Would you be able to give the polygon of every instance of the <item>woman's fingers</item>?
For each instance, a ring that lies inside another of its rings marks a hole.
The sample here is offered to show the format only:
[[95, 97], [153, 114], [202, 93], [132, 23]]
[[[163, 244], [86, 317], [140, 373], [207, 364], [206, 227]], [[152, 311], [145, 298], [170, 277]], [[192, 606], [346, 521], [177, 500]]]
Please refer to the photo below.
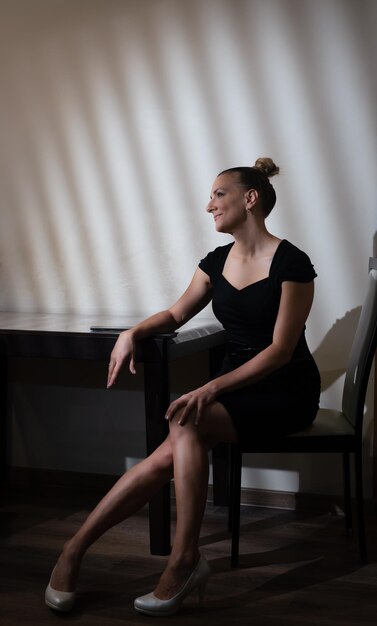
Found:
[[195, 425], [199, 425], [203, 418], [205, 407], [212, 402], [214, 398], [207, 388], [204, 387], [183, 395], [171, 403], [168, 409], [165, 417], [169, 422], [173, 419], [177, 412], [181, 410], [178, 423], [179, 425], [183, 426], [190, 418], [193, 419]]
[[178, 424], [182, 426], [186, 423], [191, 414], [194, 412], [196, 413], [196, 408], [197, 400], [190, 395], [186, 395], [182, 396], [176, 400], [170, 405], [168, 410], [166, 414], [166, 419], [170, 422], [181, 408], [182, 410], [179, 419]]
[[129, 331], [125, 331], [120, 334], [111, 353], [108, 372], [107, 388], [111, 387], [115, 382], [119, 372], [124, 363], [128, 363], [129, 369], [132, 374], [136, 374], [136, 369], [135, 365], [136, 361], [136, 345]]
[[135, 359], [134, 353], [132, 352], [129, 364], [129, 369], [132, 374], [136, 374]]
[[[126, 359], [111, 359], [109, 366], [109, 370], [108, 377], [107, 387], [111, 387], [115, 382], [121, 368], [123, 364]], [[133, 353], [129, 360], [129, 370], [132, 374], [136, 374], [135, 359]]]
[[185, 424], [190, 413], [192, 409], [190, 409], [190, 404], [188, 403], [182, 412], [179, 419], [178, 424], [182, 426], [185, 425]]
[[171, 421], [177, 412], [180, 408], [185, 406], [187, 401], [185, 398], [187, 396], [181, 396], [181, 397], [171, 403], [166, 413], [165, 418], [169, 421]]
[[115, 362], [111, 357], [108, 368], [107, 387], [110, 387], [111, 385], [112, 378], [115, 365]]
[[108, 370], [107, 388], [111, 387], [115, 382], [121, 368], [124, 364], [128, 363], [129, 370], [132, 374], [136, 374], [136, 355], [135, 346], [131, 344], [123, 344], [118, 340], [111, 355]]
[[194, 421], [195, 425], [199, 425], [202, 419], [202, 403], [198, 399], [196, 410], [195, 420]]
[[107, 388], [110, 388], [115, 382], [119, 372], [122, 363], [118, 361], [112, 362], [113, 361], [110, 362], [108, 380], [107, 384]]

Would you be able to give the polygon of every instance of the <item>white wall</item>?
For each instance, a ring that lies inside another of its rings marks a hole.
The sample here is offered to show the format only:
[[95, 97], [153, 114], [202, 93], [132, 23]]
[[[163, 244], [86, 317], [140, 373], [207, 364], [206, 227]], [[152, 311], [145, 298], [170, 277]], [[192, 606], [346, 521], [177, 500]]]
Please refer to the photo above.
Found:
[[[338, 403], [349, 344], [363, 297], [364, 281], [376, 231], [377, 178], [376, 87], [376, 37], [377, 3], [369, 0], [146, 0], [2, 0], [0, 6], [0, 309], [5, 310], [121, 314], [125, 311], [140, 314], [168, 306], [183, 291], [199, 260], [207, 251], [228, 240], [215, 232], [204, 210], [211, 184], [218, 171], [229, 166], [252, 163], [259, 155], [271, 155], [283, 171], [275, 181], [279, 201], [269, 221], [270, 230], [308, 251], [318, 272], [315, 303], [308, 325], [308, 340], [323, 374], [323, 405]], [[13, 464], [113, 472], [124, 466], [130, 442], [142, 437], [142, 389], [119, 392], [122, 398], [77, 388], [71, 381], [62, 389], [44, 385], [43, 378], [29, 385], [21, 378], [15, 390]], [[293, 490], [340, 492], [339, 476], [326, 460], [263, 458], [251, 459], [243, 480], [246, 485]], [[78, 451], [50, 437], [51, 427], [57, 434], [62, 415], [74, 423]], [[371, 397], [369, 393], [366, 432], [366, 483], [371, 494]], [[104, 437], [109, 412], [119, 433], [116, 450], [108, 461], [112, 442]], [[123, 405], [132, 406], [138, 416], [139, 435], [135, 435], [134, 419], [125, 422]], [[89, 431], [84, 425], [89, 413], [96, 428]], [[88, 437], [96, 453], [85, 454]], [[60, 394], [57, 413], [54, 393]]]

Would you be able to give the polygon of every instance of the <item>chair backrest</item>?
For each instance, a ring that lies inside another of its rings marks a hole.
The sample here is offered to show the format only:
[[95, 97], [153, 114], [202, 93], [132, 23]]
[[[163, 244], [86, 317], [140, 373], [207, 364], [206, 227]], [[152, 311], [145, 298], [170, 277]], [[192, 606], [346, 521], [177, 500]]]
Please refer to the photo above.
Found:
[[367, 291], [352, 345], [347, 368], [342, 399], [342, 410], [346, 417], [355, 427], [357, 432], [361, 435], [364, 410], [365, 397], [372, 363], [377, 344], [377, 272], [376, 259], [370, 259]]

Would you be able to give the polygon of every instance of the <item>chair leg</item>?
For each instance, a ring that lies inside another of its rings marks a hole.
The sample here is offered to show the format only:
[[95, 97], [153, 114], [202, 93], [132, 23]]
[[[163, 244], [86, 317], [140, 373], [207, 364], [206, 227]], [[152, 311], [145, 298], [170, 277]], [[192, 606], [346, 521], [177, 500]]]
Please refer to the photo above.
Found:
[[229, 477], [228, 490], [229, 488], [228, 497], [228, 531], [232, 533], [233, 525], [234, 498], [234, 491], [233, 487], [235, 479], [234, 478], [235, 467], [234, 458], [235, 454], [230, 444], [229, 457]]
[[351, 537], [353, 533], [352, 522], [351, 492], [350, 469], [350, 454], [346, 451], [343, 455], [343, 483], [345, 523], [346, 529], [346, 534]]
[[[229, 468], [228, 487], [228, 531], [231, 532], [234, 524], [233, 520], [235, 511], [237, 507], [237, 484], [240, 486], [241, 482], [241, 462], [242, 457], [236, 445], [237, 444], [229, 444], [228, 457]], [[238, 459], [238, 455], [240, 455], [239, 461]], [[239, 473], [239, 479], [237, 475], [235, 475]], [[234, 501], [236, 496], [236, 502]], [[234, 488], [235, 484], [236, 488]]]
[[213, 479], [213, 501], [214, 505], [223, 506], [229, 506], [229, 444], [225, 443], [223, 444], [219, 444], [213, 448], [212, 453]]
[[362, 458], [361, 445], [360, 448], [355, 454], [355, 477], [356, 499], [356, 503], [358, 523], [358, 536], [360, 556], [363, 562], [367, 560], [367, 550], [366, 545], [365, 524], [364, 507], [363, 490], [362, 467]]
[[232, 479], [231, 486], [230, 513], [230, 519], [232, 535], [231, 556], [231, 567], [237, 567], [239, 563], [239, 546], [240, 524], [240, 504], [242, 455], [242, 454], [238, 446], [231, 446], [231, 475]]

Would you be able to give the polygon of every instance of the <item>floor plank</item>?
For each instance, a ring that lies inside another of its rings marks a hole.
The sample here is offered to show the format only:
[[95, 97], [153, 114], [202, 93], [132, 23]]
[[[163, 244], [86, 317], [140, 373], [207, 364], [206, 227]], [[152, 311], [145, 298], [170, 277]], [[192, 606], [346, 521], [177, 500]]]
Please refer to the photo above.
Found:
[[[343, 518], [325, 511], [300, 512], [243, 506], [241, 519], [240, 568], [231, 570], [229, 559], [230, 540], [226, 528], [226, 509], [208, 504], [201, 536], [201, 550], [210, 563], [212, 571], [203, 608], [197, 605], [195, 595], [187, 599], [181, 612], [167, 621], [170, 625], [213, 624], [220, 626], [227, 624], [266, 626], [361, 626], [377, 623], [377, 528], [375, 512], [367, 513], [368, 564], [360, 563], [356, 541], [345, 536]], [[2, 626], [36, 625], [48, 626], [64, 622], [82, 626], [124, 626], [151, 623], [151, 618], [137, 614], [132, 607], [134, 598], [153, 589], [166, 560], [162, 557], [149, 556], [148, 548], [148, 513], [147, 509], [109, 531], [89, 550], [82, 567], [77, 604], [73, 613], [60, 616], [44, 606], [43, 595], [51, 570], [63, 543], [79, 526], [98, 498], [98, 494], [65, 489], [7, 487], [1, 489], [0, 524], [0, 622]]]

